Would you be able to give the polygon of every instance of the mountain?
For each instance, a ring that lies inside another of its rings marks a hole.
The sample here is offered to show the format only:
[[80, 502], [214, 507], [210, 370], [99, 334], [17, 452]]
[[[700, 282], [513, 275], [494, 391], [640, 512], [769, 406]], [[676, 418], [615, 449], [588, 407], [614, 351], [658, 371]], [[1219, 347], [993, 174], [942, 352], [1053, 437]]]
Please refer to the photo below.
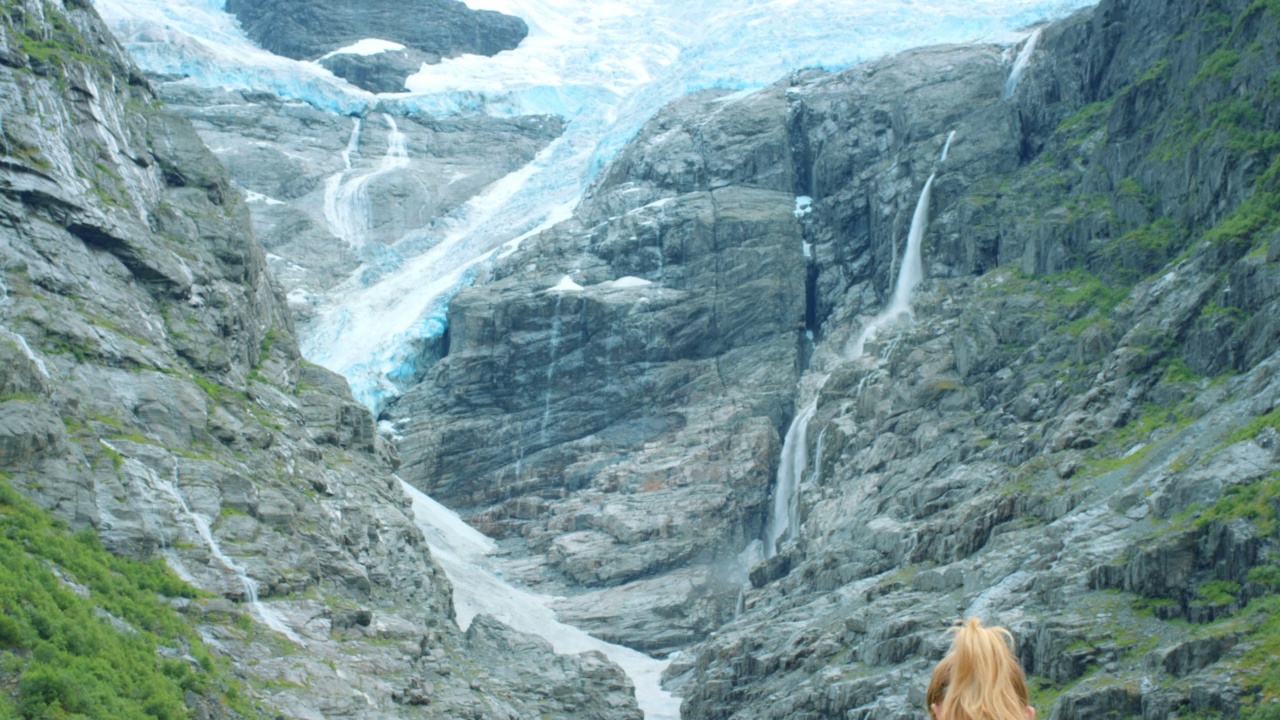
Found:
[[[1055, 718], [1252, 712], [1275, 696], [1270, 613], [1274, 600], [1277, 367], [1277, 173], [1276, 8], [1264, 3], [1175, 3], [1113, 0], [1037, 30], [1011, 54], [985, 44], [924, 48], [838, 72], [801, 71], [758, 93], [700, 92], [667, 105], [599, 176], [569, 220], [526, 241], [448, 306], [449, 353], [384, 414], [401, 437], [402, 475], [527, 555], [522, 577], [564, 593], [560, 614], [604, 637], [655, 652], [683, 651], [668, 673], [688, 718], [916, 717], [927, 672], [945, 648], [947, 625], [970, 613], [1014, 628], [1043, 713]], [[921, 282], [905, 306], [896, 291], [913, 226], [922, 234]]]
[[[0, 257], [0, 451], [4, 572], [0, 714], [6, 717], [317, 717], [330, 716], [639, 717], [627, 677], [599, 654], [554, 655], [549, 644], [481, 616], [459, 631], [449, 582], [430, 554], [407, 495], [392, 472], [398, 460], [340, 376], [300, 359], [286, 301], [271, 278], [243, 199], [189, 122], [165, 108], [89, 6], [36, 0], [7, 4], [0, 29], [4, 153], [0, 166], [0, 205], [4, 226]], [[149, 564], [108, 559], [102, 549]], [[58, 520], [12, 493], [15, 488]]]
[[[320, 79], [320, 70], [258, 55], [225, 27], [202, 39], [150, 21], [112, 24], [152, 74], [136, 70], [90, 8], [49, 0], [8, 3], [0, 56], [4, 301], [0, 305], [0, 466], [19, 497], [2, 488], [5, 567], [46, 569], [16, 593], [5, 584], [3, 698], [30, 717], [47, 702], [80, 713], [73, 676], [53, 674], [49, 659], [79, 652], [66, 629], [93, 617], [94, 653], [144, 625], [123, 678], [172, 713], [214, 717], [640, 717], [674, 717], [654, 677], [663, 664], [684, 718], [923, 718], [923, 686], [955, 620], [970, 614], [1012, 628], [1042, 717], [1275, 717], [1280, 404], [1280, 9], [1272, 0], [1113, 0], [1025, 30], [1016, 41], [922, 47], [852, 66], [794, 70], [770, 84], [711, 82], [734, 55], [755, 72], [775, 61], [732, 40], [786, 34], [774, 52], [796, 48], [795, 26], [708, 3], [688, 3], [649, 31], [682, 40], [633, 64], [608, 65], [616, 88], [645, 88], [624, 101], [584, 86], [526, 85], [499, 101], [492, 88], [380, 99]], [[551, 598], [561, 621], [659, 657], [572, 653], [544, 605]], [[444, 67], [506, 79], [520, 51]], [[63, 599], [57, 636], [9, 607], [44, 607], [44, 596]], [[300, 326], [311, 357], [348, 371], [369, 415], [341, 375], [299, 357]], [[546, 18], [531, 20], [529, 41], [547, 42]], [[480, 536], [418, 491], [460, 510]], [[676, 33], [710, 17], [696, 42]]]

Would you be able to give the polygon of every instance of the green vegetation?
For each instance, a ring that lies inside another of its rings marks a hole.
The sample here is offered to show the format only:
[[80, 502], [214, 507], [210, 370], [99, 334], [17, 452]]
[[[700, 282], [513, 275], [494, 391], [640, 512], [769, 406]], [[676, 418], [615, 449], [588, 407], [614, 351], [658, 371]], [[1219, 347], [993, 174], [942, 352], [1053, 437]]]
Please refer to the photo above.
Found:
[[1269, 427], [1280, 432], [1280, 406], [1265, 414], [1256, 418], [1248, 424], [1231, 433], [1225, 440], [1226, 444], [1231, 444], [1256, 437], [1264, 428]]
[[1270, 233], [1280, 229], [1280, 153], [1276, 154], [1267, 170], [1257, 181], [1252, 195], [1208, 232], [1205, 237], [1212, 242], [1222, 242], [1233, 241], [1245, 243], [1251, 246], [1269, 239]]
[[1243, 518], [1251, 521], [1261, 534], [1269, 536], [1276, 532], [1276, 511], [1272, 500], [1280, 496], [1280, 473], [1274, 473], [1260, 482], [1244, 485], [1231, 485], [1225, 489], [1221, 498], [1206, 510], [1202, 511], [1194, 521], [1194, 526], [1201, 527], [1211, 523], [1222, 523]]
[[1104, 314], [1108, 313], [1128, 296], [1128, 288], [1111, 286], [1092, 273], [1082, 269], [1074, 269], [1049, 277], [1050, 281], [1055, 283], [1065, 291], [1056, 301], [1061, 305], [1067, 307], [1086, 306]]
[[1213, 580], [1201, 584], [1197, 589], [1197, 593], [1204, 603], [1213, 606], [1227, 606], [1234, 602], [1240, 589], [1239, 583], [1222, 580]]
[[1163, 58], [1154, 64], [1137, 79], [1136, 84], [1141, 85], [1162, 78], [1168, 71], [1171, 66], [1171, 61], [1167, 58]]
[[50, 333], [46, 338], [44, 345], [46, 351], [58, 354], [68, 354], [74, 356], [78, 363], [84, 364], [89, 357], [93, 357], [97, 355], [96, 349], [91, 347], [83, 340], [65, 335]]
[[243, 714], [254, 716], [241, 691], [201, 642], [199, 635], [162, 598], [167, 597], [198, 598], [198, 591], [176, 578], [158, 559], [145, 564], [108, 554], [91, 529], [75, 533], [17, 493], [5, 478], [0, 480], [0, 633], [0, 718], [126, 720], [187, 718], [184, 694], [191, 691], [217, 702], [219, 698]]
[[270, 355], [273, 344], [280, 338], [280, 334], [276, 329], [271, 329], [265, 335], [260, 342], [260, 354], [258, 360], [259, 365], [266, 362]]
[[1111, 110], [1113, 102], [1109, 100], [1104, 102], [1096, 102], [1085, 106], [1061, 122], [1057, 129], [1057, 133], [1068, 133], [1085, 129], [1091, 129], [1100, 124], [1103, 119], [1103, 115]]
[[113, 448], [103, 443], [102, 448], [105, 453], [110, 459], [114, 468], [118, 471], [122, 466], [123, 462], [123, 458], [121, 454]]
[[203, 390], [210, 399], [216, 402], [223, 402], [233, 399], [237, 399], [247, 401], [247, 397], [242, 392], [234, 390], [213, 381], [199, 374], [193, 374], [189, 377]]
[[[1244, 685], [1256, 692], [1258, 701], [1268, 703], [1274, 698], [1280, 697], [1280, 595], [1272, 594], [1252, 601], [1233, 618], [1221, 623], [1213, 624], [1246, 629], [1246, 634], [1241, 644], [1245, 649], [1240, 658], [1234, 664], [1243, 677]], [[1252, 717], [1270, 717], [1256, 714]], [[1248, 716], [1242, 712], [1242, 718]]]
[[1231, 74], [1240, 60], [1240, 54], [1236, 51], [1221, 47], [1206, 59], [1192, 81], [1192, 87], [1196, 87], [1211, 78], [1230, 80]]
[[[16, 45], [29, 57], [32, 70], [40, 74], [59, 74], [59, 82], [65, 85], [65, 79], [62, 75], [63, 68], [74, 61], [97, 70], [107, 76], [113, 70], [101, 54], [60, 9], [43, 2], [44, 23], [39, 25], [31, 24], [28, 16], [24, 13], [18, 17], [29, 19], [25, 26], [10, 25], [15, 32]], [[66, 6], [72, 8], [84, 8], [83, 2], [67, 2]]]

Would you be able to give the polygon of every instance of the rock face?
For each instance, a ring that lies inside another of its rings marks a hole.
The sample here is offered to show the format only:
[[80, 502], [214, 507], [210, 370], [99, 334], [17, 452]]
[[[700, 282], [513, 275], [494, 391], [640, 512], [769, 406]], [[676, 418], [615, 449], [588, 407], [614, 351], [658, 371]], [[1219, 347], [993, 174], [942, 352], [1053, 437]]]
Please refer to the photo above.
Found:
[[[592, 188], [575, 218], [496, 267], [493, 281], [460, 295], [450, 307], [450, 354], [388, 413], [402, 437], [403, 475], [445, 502], [471, 510], [473, 521], [491, 533], [522, 538], [547, 564], [533, 577], [577, 587], [560, 612], [605, 636], [652, 651], [669, 652], [729, 618], [747, 576], [741, 553], [762, 533], [785, 427], [794, 411], [797, 375], [814, 350], [808, 334], [874, 309], [877, 289], [888, 289], [923, 178], [934, 169], [949, 130], [969, 136], [963, 165], [953, 160], [938, 193], [1017, 166], [1017, 151], [990, 128], [1013, 128], [1008, 106], [992, 91], [1005, 75], [995, 48], [956, 47], [918, 51], [888, 62], [833, 75], [804, 74], [742, 99], [709, 92], [682, 99], [655, 118]], [[823, 200], [816, 208], [796, 199], [807, 194]], [[896, 117], [920, 124], [895, 129]], [[566, 273], [579, 286], [557, 286]]]
[[[728, 618], [743, 575], [734, 555], [760, 531], [767, 491], [804, 349], [805, 276], [800, 227], [790, 186], [783, 91], [779, 88], [729, 106], [713, 93], [691, 97], [668, 109], [645, 130], [571, 221], [498, 266], [491, 282], [457, 297], [450, 307], [450, 354], [391, 411], [407, 460], [401, 474], [447, 504], [469, 508], [480, 528], [503, 537], [521, 537], [545, 557], [555, 577], [594, 590], [565, 602], [560, 616], [609, 638], [652, 651], [673, 651]], [[723, 108], [723, 122], [695, 130], [683, 118]], [[726, 151], [715, 166], [693, 151], [707, 141]], [[756, 169], [782, 162], [777, 171], [755, 179]]]
[[211, 645], [221, 648], [264, 708], [288, 717], [398, 717], [420, 712], [449, 717], [638, 717], [626, 676], [597, 655], [555, 656], [543, 641], [517, 635], [482, 617], [464, 634], [454, 625], [449, 583], [432, 559], [393, 471], [398, 459], [340, 377], [300, 360], [290, 314], [250, 225], [248, 207], [189, 122], [164, 106], [118, 48], [92, 9], [79, 3], [30, 0], [9, 7], [0, 25], [0, 114], [4, 117], [0, 185], [0, 468], [5, 480], [76, 528], [95, 529], [109, 550], [139, 558], [159, 558], [209, 596], [181, 606]]
[[[795, 145], [815, 172], [797, 189], [814, 197], [804, 230], [815, 246], [820, 339], [804, 381], [817, 387], [817, 408], [808, 427], [810, 469], [800, 486], [802, 529], [771, 562], [756, 567], [739, 616], [680, 659], [671, 671], [689, 718], [922, 717], [926, 676], [946, 648], [945, 626], [969, 614], [1013, 628], [1042, 713], [1052, 718], [1157, 717], [1196, 713], [1237, 718], [1245, 705], [1269, 697], [1266, 617], [1275, 598], [1275, 507], [1247, 512], [1237, 497], [1270, 497], [1279, 470], [1272, 439], [1280, 367], [1267, 243], [1277, 222], [1276, 152], [1260, 132], [1280, 114], [1275, 95], [1264, 90], [1278, 36], [1275, 12], [1229, 3], [1218, 16], [1198, 3], [1109, 2], [1044, 29], [1027, 73], [1006, 102], [1000, 75], [985, 87], [993, 106], [976, 101], [958, 62], [918, 53], [855, 71], [811, 81], [826, 96], [794, 90]], [[846, 352], [893, 257], [877, 247], [876, 211], [895, 195], [880, 190], [909, 171], [916, 185], [937, 169], [925, 257], [929, 278], [915, 298], [915, 322], [881, 334], [860, 359]], [[957, 130], [946, 163], [921, 163], [950, 130]], [[1219, 113], [1234, 102], [1253, 119], [1237, 124]], [[879, 83], [904, 91], [863, 95]]]
[[466, 54], [491, 55], [517, 47], [529, 32], [523, 19], [488, 10], [474, 11], [458, 0], [341, 0], [337, 2], [310, 0], [229, 0], [225, 9], [238, 17], [248, 36], [268, 51], [294, 59], [312, 60], [365, 39], [378, 39], [405, 45], [406, 51], [360, 56], [340, 55], [324, 62], [326, 67], [354, 84], [374, 92], [402, 92], [405, 78], [418, 70], [423, 62], [438, 63], [443, 58]]
[[[1015, 51], [986, 46], [928, 48], [837, 73], [803, 71], [753, 95], [701, 92], [666, 107], [600, 177], [571, 220], [527, 242], [451, 305], [449, 354], [386, 414], [401, 436], [402, 475], [534, 558], [517, 570], [565, 595], [560, 613], [611, 639], [661, 653], [703, 636], [671, 669], [687, 718], [920, 718], [925, 675], [946, 648], [945, 626], [969, 613], [1014, 627], [1044, 715], [1055, 718], [1238, 712], [1242, 704], [1269, 697], [1266, 614], [1274, 601], [1277, 383], [1277, 147], [1270, 133], [1280, 118], [1272, 77], [1280, 17], [1266, 4], [1112, 0], [1041, 29], [1021, 83], [1007, 82]], [[752, 566], [752, 541], [761, 538], [784, 432], [809, 401], [816, 404], [807, 428], [796, 531], [783, 536], [778, 555]], [[890, 294], [924, 187], [931, 187], [922, 283], [909, 322], [887, 323], [864, 345], [857, 340]]]

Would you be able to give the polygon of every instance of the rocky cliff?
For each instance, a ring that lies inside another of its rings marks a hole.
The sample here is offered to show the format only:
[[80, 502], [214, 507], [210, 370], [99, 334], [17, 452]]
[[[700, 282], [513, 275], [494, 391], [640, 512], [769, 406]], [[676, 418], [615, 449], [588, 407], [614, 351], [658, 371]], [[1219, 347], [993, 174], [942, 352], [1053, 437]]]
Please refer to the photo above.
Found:
[[[449, 584], [431, 557], [400, 485], [391, 473], [398, 461], [342, 378], [300, 359], [292, 319], [252, 230], [247, 205], [188, 121], [164, 107], [85, 2], [6, 0], [0, 23], [0, 151], [0, 468], [2, 479], [76, 529], [90, 529], [116, 555], [164, 561], [181, 580], [154, 564], [149, 587], [161, 590], [250, 694], [250, 704], [236, 711], [188, 697], [185, 712], [204, 718], [240, 713], [303, 717], [637, 717], [628, 679], [599, 655], [554, 656], [547, 644], [480, 617], [462, 634], [454, 623]], [[67, 712], [83, 712], [84, 695], [74, 677], [55, 683], [23, 675], [31, 646], [14, 643], [7, 604], [1, 713], [33, 696]], [[59, 581], [76, 593], [110, 603], [117, 591], [92, 567], [55, 554]], [[179, 643], [151, 661], [181, 677], [190, 653]], [[92, 645], [89, 630], [58, 649], [75, 655]], [[5, 517], [28, 509], [4, 492]], [[29, 554], [46, 541], [33, 534], [23, 541]], [[6, 604], [38, 602], [5, 594]]]
[[[321, 60], [331, 71], [358, 86], [374, 92], [402, 92], [405, 78], [418, 70], [423, 63], [438, 63], [444, 58], [467, 54], [491, 55], [517, 47], [529, 32], [526, 23], [519, 18], [488, 10], [474, 11], [458, 0], [345, 0], [323, 3], [312, 0], [228, 0], [226, 10], [239, 18], [247, 34], [267, 51], [295, 59]], [[333, 53], [365, 39], [376, 39], [397, 43], [403, 47], [370, 55]]]
[[[292, 317], [270, 270], [298, 289], [333, 287], [362, 262], [376, 274], [384, 251], [539, 151], [560, 131], [555, 120], [337, 118], [254, 94], [207, 95], [166, 82], [164, 106], [79, 1], [7, 0], [0, 45], [3, 122], [0, 341], [0, 461], [6, 482], [121, 555], [163, 560], [200, 592], [171, 578], [153, 583], [196, 631], [160, 651], [226, 656], [232, 681], [243, 683], [263, 711], [296, 717], [637, 717], [625, 677], [597, 655], [563, 656], [482, 616], [463, 634], [454, 627], [448, 583], [430, 557], [392, 468], [502, 539], [511, 577], [561, 596], [560, 617], [654, 654], [680, 650], [668, 674], [689, 718], [921, 718], [924, 681], [953, 620], [972, 613], [1014, 629], [1042, 717], [1276, 717], [1280, 462], [1280, 145], [1279, 8], [1273, 0], [1114, 0], [1040, 29], [1021, 45], [931, 47], [840, 72], [801, 71], [757, 93], [701, 92], [667, 106], [601, 174], [571, 219], [525, 242], [450, 304], [448, 336], [421, 363], [425, 379], [384, 414], [397, 454], [338, 376], [299, 359]], [[923, 230], [923, 278], [905, 314], [885, 315], [910, 238]], [[105, 603], [95, 586], [55, 563], [46, 580]], [[183, 700], [218, 717], [240, 712], [212, 692]], [[496, 142], [512, 149], [509, 167], [466, 159]], [[185, 117], [217, 142], [246, 203]], [[273, 247], [269, 257], [252, 237], [249, 204]], [[0, 683], [12, 696], [15, 664], [6, 659]], [[304, 291], [289, 297], [295, 312], [312, 308]], [[6, 519], [23, 505], [0, 491]]]
[[[679, 657], [670, 674], [691, 718], [920, 717], [924, 675], [945, 648], [947, 624], [970, 613], [1015, 629], [1043, 716], [1271, 715], [1276, 541], [1279, 259], [1277, 21], [1275, 3], [1112, 0], [1038, 31], [1020, 47], [963, 46], [923, 49], [838, 73], [804, 71], [754, 95], [707, 92], [676, 101], [651, 122], [594, 184], [573, 219], [529, 242], [451, 304], [449, 354], [386, 414], [401, 436], [402, 473], [532, 558], [521, 577], [565, 592], [561, 613], [610, 638], [660, 653], [706, 637]], [[762, 537], [784, 436], [797, 415], [805, 419], [797, 519], [773, 557], [754, 564], [752, 541]], [[923, 274], [909, 322], [887, 322], [864, 344], [859, 337], [889, 298], [916, 207], [927, 208]]]

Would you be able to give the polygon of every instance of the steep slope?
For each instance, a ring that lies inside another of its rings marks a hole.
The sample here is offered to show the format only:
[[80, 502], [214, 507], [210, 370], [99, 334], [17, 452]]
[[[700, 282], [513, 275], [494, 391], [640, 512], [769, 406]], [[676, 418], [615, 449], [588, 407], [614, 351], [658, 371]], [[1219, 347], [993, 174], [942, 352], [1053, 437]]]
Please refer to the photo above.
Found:
[[[95, 530], [105, 548], [123, 556], [164, 561], [183, 581], [152, 567], [151, 590], [178, 597], [172, 600], [204, 641], [231, 661], [231, 670], [269, 712], [292, 717], [528, 717], [637, 717], [627, 678], [598, 655], [554, 656], [545, 642], [510, 632], [490, 619], [478, 617], [465, 635], [455, 626], [448, 582], [430, 556], [393, 469], [397, 459], [339, 376], [300, 360], [287, 307], [267, 272], [265, 255], [253, 236], [245, 203], [188, 122], [166, 110], [86, 4], [43, 0], [6, 0], [0, 24], [0, 115], [4, 122], [0, 164], [0, 471], [18, 490], [77, 529]], [[37, 677], [24, 675], [16, 687], [18, 709], [28, 708]], [[5, 692], [17, 666], [5, 664]], [[64, 581], [73, 583], [95, 584], [74, 573]], [[189, 700], [184, 712], [205, 717]]]
[[[932, 126], [920, 106], [932, 87], [954, 83], [946, 63], [920, 72], [901, 59], [869, 69], [850, 92], [838, 76], [822, 81], [832, 92], [799, 100], [797, 146], [819, 169], [800, 190], [814, 196], [811, 231], [819, 264], [815, 315], [828, 318], [807, 380], [818, 395], [807, 435], [811, 469], [800, 484], [801, 529], [772, 561], [755, 568], [742, 614], [673, 668], [692, 718], [921, 717], [925, 676], [946, 647], [945, 626], [971, 613], [1014, 628], [1041, 713], [1050, 717], [1270, 717], [1274, 683], [1275, 483], [1280, 469], [1275, 412], [1280, 397], [1276, 234], [1280, 229], [1276, 67], [1279, 9], [1264, 3], [1156, 3], [1115, 1], [1044, 28], [1004, 120], [979, 128], [951, 120]], [[948, 160], [938, 166], [925, 257], [931, 278], [916, 297], [915, 321], [868, 344], [865, 357], [851, 359], [847, 343], [878, 303], [857, 292], [859, 277], [884, 288], [891, 255], [876, 253], [875, 188], [901, 171], [895, 162], [859, 176], [862, 162], [825, 162], [834, 141], [855, 149], [884, 136], [892, 153], [933, 156], [948, 130], [957, 129]], [[838, 135], [827, 130], [869, 104], [862, 91], [879, 83], [907, 90], [881, 95], [903, 112], [857, 121]], [[856, 239], [870, 241], [871, 275], [859, 273]]]
[[165, 601], [184, 603], [198, 594], [157, 563], [143, 564], [106, 553], [91, 530], [72, 535], [66, 527], [17, 493], [4, 478], [0, 481], [0, 630], [0, 717], [50, 717], [64, 711], [93, 718], [182, 717], [188, 709], [202, 711], [205, 717], [230, 717], [254, 713], [241, 682], [231, 681], [194, 629]]
[[[1117, 0], [1040, 29], [1020, 47], [932, 47], [837, 73], [803, 71], [758, 94], [700, 93], [667, 106], [601, 176], [571, 220], [529, 241], [496, 265], [490, 283], [462, 292], [450, 306], [450, 354], [392, 409], [407, 479], [466, 509], [472, 521], [532, 555], [522, 577], [566, 592], [561, 614], [638, 648], [669, 651], [738, 615], [672, 666], [688, 717], [917, 717], [923, 675], [945, 647], [945, 626], [970, 612], [1017, 629], [1043, 712], [1061, 718], [1198, 712], [1230, 715], [1277, 692], [1268, 679], [1275, 531], [1274, 509], [1277, 306], [1277, 19], [1274, 3]], [[799, 438], [798, 527], [779, 534], [778, 554], [750, 567], [751, 587], [737, 599], [765, 526], [784, 436]], [[924, 276], [908, 323], [877, 316], [891, 295], [916, 208], [925, 207]], [[797, 416], [807, 432], [787, 432]]]
[[[473, 511], [472, 523], [500, 537], [523, 537], [561, 578], [596, 590], [561, 607], [561, 614], [607, 637], [650, 651], [674, 651], [727, 619], [745, 572], [735, 556], [760, 530], [771, 465], [779, 450], [776, 428], [786, 416], [801, 360], [805, 270], [789, 169], [784, 95], [776, 90], [723, 106], [711, 94], [695, 95], [664, 111], [620, 158], [610, 178], [632, 161], [654, 172], [630, 185], [605, 181], [574, 218], [498, 264], [491, 281], [458, 296], [449, 307], [449, 354], [389, 411], [407, 460], [402, 474], [448, 504]], [[698, 152], [702, 139], [671, 123], [679, 114], [709, 109], [725, 109], [710, 131], [725, 159], [714, 167]]]

